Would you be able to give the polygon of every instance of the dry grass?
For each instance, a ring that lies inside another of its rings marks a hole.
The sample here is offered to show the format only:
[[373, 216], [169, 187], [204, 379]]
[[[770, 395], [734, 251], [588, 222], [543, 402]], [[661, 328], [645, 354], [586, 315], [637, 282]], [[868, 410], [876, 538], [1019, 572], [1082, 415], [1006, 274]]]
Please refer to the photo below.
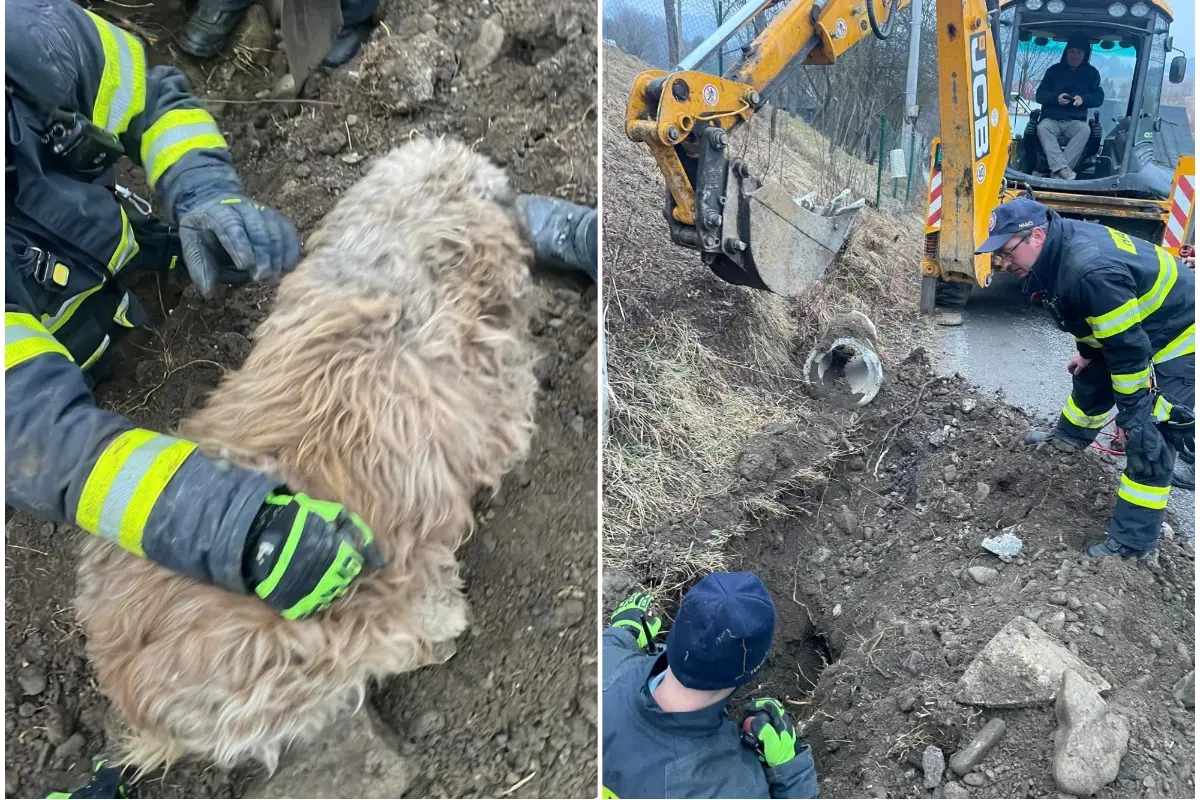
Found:
[[[815, 410], [804, 391], [800, 369], [804, 354], [834, 314], [856, 308], [872, 318], [880, 332], [883, 358], [907, 353], [917, 313], [921, 215], [893, 216], [868, 208], [861, 211], [847, 249], [807, 297], [792, 299], [727, 285], [710, 276], [695, 254], [672, 245], [661, 216], [663, 183], [647, 150], [625, 138], [624, 117], [628, 87], [643, 64], [613, 48], [604, 48], [604, 229], [605, 329], [611, 402], [604, 457], [604, 568], [622, 570], [666, 593], [696, 576], [727, 567], [728, 544], [758, 521], [789, 513], [777, 489], [731, 494], [745, 442], [771, 423], [804, 422]], [[815, 189], [823, 200], [848, 185], [862, 195], [869, 181], [873, 198], [875, 168], [830, 149], [824, 136], [783, 113], [766, 112], [734, 134], [730, 153], [747, 159], [759, 175], [772, 179], [796, 196]], [[821, 462], [793, 477], [793, 485], [821, 481]], [[714, 507], [722, 524], [711, 525]]]

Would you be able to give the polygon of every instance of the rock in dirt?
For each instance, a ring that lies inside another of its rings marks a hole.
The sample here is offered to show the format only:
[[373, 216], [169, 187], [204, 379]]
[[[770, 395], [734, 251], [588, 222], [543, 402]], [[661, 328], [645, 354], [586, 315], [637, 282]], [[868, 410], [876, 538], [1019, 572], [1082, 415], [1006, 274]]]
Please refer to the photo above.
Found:
[[23, 694], [29, 696], [39, 695], [46, 689], [47, 679], [44, 670], [32, 663], [21, 668], [17, 674], [17, 680]]
[[1005, 733], [1006, 725], [1002, 718], [996, 717], [990, 720], [973, 738], [967, 746], [953, 755], [949, 762], [950, 768], [958, 775], [965, 776], [986, 757], [987, 753], [995, 746]]
[[411, 38], [401, 36], [383, 37], [373, 44], [364, 55], [361, 69], [364, 85], [368, 86], [376, 101], [397, 113], [408, 113], [434, 98], [436, 85], [440, 80], [447, 79], [453, 68], [452, 50], [428, 33], [419, 33]]
[[914, 676], [919, 676], [923, 673], [925, 666], [925, 656], [916, 651], [910, 651], [908, 655], [901, 660], [900, 665], [905, 671]]
[[[989, 537], [984, 539], [981, 544], [984, 549], [999, 556], [1014, 557], [1020, 553], [1023, 547], [1023, 543], [1021, 539], [1013, 534], [1007, 532], [997, 537]], [[986, 487], [986, 484], [978, 484], [982, 487]], [[979, 497], [977, 492], [976, 498], [978, 503]]]
[[499, 56], [503, 46], [506, 33], [498, 18], [494, 16], [488, 19], [482, 24], [478, 37], [468, 50], [466, 54], [465, 60], [468, 73], [474, 75], [478, 74], [489, 67]]
[[347, 145], [348, 141], [346, 134], [339, 128], [330, 130], [320, 137], [314, 146], [314, 150], [320, 154], [332, 156], [339, 152]]
[[924, 786], [931, 789], [938, 787], [941, 783], [946, 764], [944, 754], [941, 749], [933, 745], [929, 745], [925, 748], [922, 758], [922, 763]]
[[838, 528], [848, 535], [853, 534], [857, 528], [858, 523], [857, 518], [847, 505], [842, 504], [834, 516], [834, 521]]
[[939, 326], [948, 327], [955, 327], [963, 325], [963, 315], [956, 313], [939, 313], [936, 317], [936, 322]]
[[291, 748], [282, 758], [278, 769], [274, 774], [251, 785], [244, 796], [248, 798], [388, 798], [403, 797], [415, 774], [410, 761], [402, 756], [385, 735], [386, 727], [376, 719], [369, 706], [361, 712], [343, 718], [332, 724], [313, 745]]
[[258, 3], [248, 8], [241, 24], [233, 37], [234, 49], [243, 49], [254, 62], [265, 66], [270, 62], [270, 58], [275, 42], [274, 26], [266, 9]]
[[971, 797], [970, 791], [965, 787], [954, 781], [948, 781], [941, 789], [941, 797], [951, 799], [958, 799], [960, 800]]
[[86, 739], [82, 733], [76, 732], [70, 736], [61, 744], [56, 748], [55, 753], [56, 758], [66, 762], [70, 762], [81, 754], [86, 744]]
[[1042, 705], [1054, 701], [1065, 669], [1071, 669], [1103, 692], [1112, 687], [1099, 673], [1053, 639], [1025, 616], [1017, 616], [997, 633], [972, 662], [959, 680], [956, 698], [961, 703], [985, 707], [1008, 708]]
[[966, 574], [976, 583], [983, 586], [990, 586], [994, 584], [999, 580], [1000, 576], [999, 572], [993, 568], [982, 566], [972, 566], [965, 570]]
[[963, 777], [963, 783], [969, 786], [978, 788], [986, 785], [987, 781], [983, 774], [972, 772]]
[[1175, 698], [1178, 701], [1186, 708], [1194, 708], [1195, 680], [1195, 674], [1193, 669], [1183, 676], [1174, 686], [1172, 691]]
[[612, 608], [619, 604], [636, 586], [636, 581], [629, 574], [622, 570], [605, 568], [603, 572], [602, 579], [602, 600], [606, 608]]
[[1109, 708], [1094, 686], [1070, 668], [1063, 672], [1055, 710], [1059, 728], [1055, 731], [1055, 749], [1053, 761], [1053, 775], [1060, 790], [1079, 796], [1092, 795], [1117, 778], [1122, 759], [1128, 750], [1130, 729], [1123, 716]]
[[443, 714], [436, 710], [430, 710], [421, 714], [413, 723], [409, 731], [409, 737], [415, 741], [420, 741], [438, 732], [444, 725], [445, 719]]

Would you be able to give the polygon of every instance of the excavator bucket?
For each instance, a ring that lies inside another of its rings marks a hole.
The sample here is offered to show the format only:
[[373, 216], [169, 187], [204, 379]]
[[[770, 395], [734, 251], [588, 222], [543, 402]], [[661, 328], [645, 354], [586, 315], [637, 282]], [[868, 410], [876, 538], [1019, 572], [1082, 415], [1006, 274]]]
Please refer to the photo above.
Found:
[[[761, 182], [749, 175], [747, 170], [731, 167], [727, 181], [724, 231], [729, 255], [741, 259], [741, 268], [759, 278], [763, 288], [783, 296], [800, 296], [819, 281], [842, 247], [865, 200], [849, 202], [850, 190], [845, 190], [828, 202], [818, 205], [812, 193], [796, 199], [774, 182]], [[728, 202], [736, 196], [738, 203]]]

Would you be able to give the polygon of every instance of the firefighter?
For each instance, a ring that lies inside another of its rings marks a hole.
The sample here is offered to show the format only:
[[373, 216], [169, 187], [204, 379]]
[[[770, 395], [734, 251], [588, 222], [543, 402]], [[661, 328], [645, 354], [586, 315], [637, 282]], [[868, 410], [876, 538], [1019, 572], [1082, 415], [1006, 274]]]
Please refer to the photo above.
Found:
[[1060, 329], [1075, 336], [1078, 351], [1067, 366], [1072, 375], [1072, 391], [1052, 432], [1031, 432], [1026, 441], [1031, 444], [1054, 438], [1085, 449], [1106, 423], [1108, 412], [1116, 405], [1116, 424], [1125, 439], [1126, 462], [1106, 539], [1085, 549], [1086, 556], [1142, 557], [1156, 549], [1175, 472], [1176, 456], [1188, 466], [1180, 471], [1178, 482], [1186, 485], [1194, 474], [1195, 274], [1161, 247], [1100, 224], [1065, 219], [1045, 205], [1024, 197], [1001, 204], [989, 219], [989, 235], [976, 252], [992, 254], [998, 268], [1010, 270], [1025, 279], [1025, 292], [1039, 292]]
[[[288, 619], [312, 615], [341, 595], [365, 566], [383, 565], [369, 528], [350, 509], [294, 492], [265, 474], [218, 463], [198, 451], [194, 443], [148, 430], [96, 405], [91, 390], [108, 370], [115, 343], [129, 330], [149, 321], [128, 287], [131, 276], [148, 269], [171, 273], [181, 265], [204, 296], [211, 296], [218, 282], [275, 281], [298, 264], [300, 247], [294, 226], [280, 214], [245, 195], [219, 127], [189, 91], [182, 73], [168, 66], [148, 67], [140, 40], [68, 0], [8, 0], [6, 27], [6, 504], [41, 518], [66, 521], [166, 567], [233, 592], [257, 595]], [[113, 166], [123, 154], [142, 168], [171, 225], [149, 218], [149, 205], [127, 206], [119, 201]]]
[[810, 746], [799, 742], [794, 722], [777, 699], [766, 697], [751, 701], [740, 729], [725, 715], [729, 699], [738, 688], [752, 682], [769, 654], [775, 630], [776, 612], [772, 598], [757, 576], [749, 572], [716, 572], [705, 577], [686, 593], [664, 646], [654, 643], [662, 628], [661, 618], [648, 612], [653, 598], [645, 592], [632, 595], [613, 612], [610, 626], [603, 634], [603, 797], [730, 797], [817, 798], [817, 778]]

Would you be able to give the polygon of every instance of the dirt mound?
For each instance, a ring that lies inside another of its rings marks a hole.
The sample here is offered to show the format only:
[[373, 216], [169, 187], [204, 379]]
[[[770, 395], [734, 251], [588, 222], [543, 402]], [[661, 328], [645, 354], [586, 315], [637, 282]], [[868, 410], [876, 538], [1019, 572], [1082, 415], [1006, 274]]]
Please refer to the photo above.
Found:
[[[1106, 454], [1025, 448], [1020, 442], [1031, 421], [1022, 413], [971, 392], [961, 379], [935, 377], [918, 355], [865, 416], [842, 427], [855, 452], [829, 461], [830, 478], [797, 493], [792, 517], [773, 521], [747, 536], [735, 566], [758, 572], [775, 595], [782, 623], [774, 654], [758, 681], [745, 693], [779, 695], [809, 727], [824, 796], [921, 796], [923, 751], [934, 744], [950, 759], [993, 717], [1004, 719], [1007, 730], [999, 745], [965, 778], [972, 794], [985, 797], [1058, 795], [1051, 771], [1055, 717], [1053, 706], [1006, 709], [977, 708], [955, 702], [958, 681], [977, 653], [1012, 619], [1024, 615], [1060, 642], [1113, 685], [1107, 703], [1128, 719], [1133, 736], [1118, 779], [1098, 796], [1193, 796], [1194, 712], [1174, 700], [1173, 688], [1193, 666], [1194, 551], [1188, 543], [1170, 537], [1154, 563], [1082, 559], [1079, 547], [1102, 538], [1114, 499], [1117, 469]], [[999, 558], [981, 548], [982, 540], [1009, 531], [1024, 542], [1019, 556]], [[814, 650], [831, 661], [822, 672], [811, 668]], [[942, 785], [944, 797], [964, 788]]]
[[[508, 796], [589, 797], [595, 788], [595, 634], [588, 620], [595, 616], [595, 368], [595, 288], [570, 276], [540, 275], [534, 332], [541, 347], [538, 431], [529, 463], [508, 479], [497, 497], [480, 505], [481, 526], [460, 552], [475, 620], [451, 662], [379, 685], [370, 699], [412, 766], [412, 785], [389, 787], [390, 795], [496, 796], [519, 784]], [[463, 3], [387, 4], [382, 24], [363, 53], [343, 69], [311, 78], [301, 105], [254, 100], [283, 74], [282, 54], [237, 52], [221, 63], [180, 61], [195, 90], [217, 115], [249, 193], [280, 208], [305, 234], [364, 171], [370, 159], [417, 133], [454, 135], [504, 165], [516, 189], [560, 196], [582, 204], [595, 204], [595, 5], [569, 0], [548, 7], [528, 0], [481, 0]], [[105, 700], [95, 689], [71, 609], [77, 529], [36, 521], [6, 509], [6, 796], [38, 796], [84, 784], [91, 756], [105, 753]], [[98, 399], [154, 430], [169, 430], [214, 388], [223, 370], [238, 366], [250, 349], [249, 336], [271, 306], [271, 291], [248, 287], [207, 303], [177, 289], [150, 281], [140, 286], [156, 330], [124, 346], [125, 360]], [[248, 768], [226, 774], [187, 761], [140, 786], [145, 797], [237, 797], [259, 776]], [[174, 6], [113, 12], [149, 40], [152, 61], [177, 61], [171, 37], [180, 22]], [[121, 181], [147, 192], [136, 175]]]
[[[846, 248], [812, 292], [796, 301], [723, 283], [701, 263], [697, 254], [671, 244], [662, 214], [664, 185], [648, 149], [627, 139], [623, 123], [630, 84], [645, 64], [610, 46], [604, 47], [604, 246], [605, 316], [611, 415], [604, 459], [605, 507], [604, 548], [606, 569], [644, 572], [668, 588], [727, 564], [726, 543], [782, 509], [774, 492], [744, 491], [742, 445], [768, 425], [810, 424], [826, 412], [825, 403], [811, 396], [801, 370], [808, 351], [837, 313], [861, 310], [879, 329], [881, 357], [907, 352], [917, 314], [919, 230], [910, 219], [892, 217], [868, 208], [861, 212]], [[841, 155], [829, 156], [828, 142], [788, 115], [765, 111], [733, 135], [730, 150], [798, 196], [816, 188], [822, 200], [837, 193], [864, 165], [847, 168]], [[777, 476], [770, 482], [777, 492], [839, 445], [833, 441], [792, 445], [805, 453], [774, 460]]]

